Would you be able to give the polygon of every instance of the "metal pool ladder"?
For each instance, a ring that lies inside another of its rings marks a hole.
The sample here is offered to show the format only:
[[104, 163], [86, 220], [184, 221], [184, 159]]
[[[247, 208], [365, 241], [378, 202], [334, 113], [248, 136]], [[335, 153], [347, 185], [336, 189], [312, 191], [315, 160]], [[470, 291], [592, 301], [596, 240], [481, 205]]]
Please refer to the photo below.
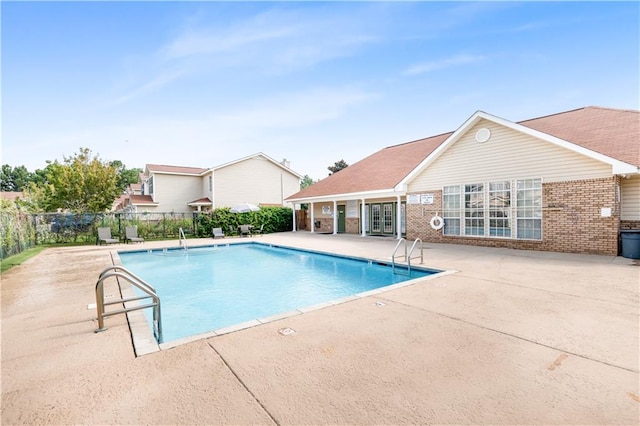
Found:
[[185, 250], [188, 250], [186, 237], [182, 227], [180, 227], [179, 230], [179, 245], [183, 247], [184, 247]]
[[[158, 341], [162, 341], [162, 327], [160, 303], [160, 299], [155, 290], [152, 286], [122, 266], [110, 266], [101, 272], [95, 288], [98, 325], [99, 328], [95, 330], [96, 333], [108, 330], [104, 325], [104, 318], [110, 316], [148, 308], [153, 308], [153, 322], [156, 336]], [[122, 278], [145, 293], [147, 295], [125, 298], [107, 302], [104, 299], [104, 281], [111, 277]], [[105, 311], [105, 307], [109, 305], [119, 304], [152, 298], [152, 302], [145, 304], [107, 312]]]
[[392, 271], [395, 275], [396, 253], [402, 244], [404, 248], [404, 254], [397, 257], [404, 257], [407, 264], [407, 271], [409, 275], [411, 271], [411, 260], [418, 257], [412, 257], [413, 252], [416, 247], [418, 242], [420, 242], [420, 264], [423, 264], [423, 244], [421, 239], [417, 238], [413, 243], [409, 252], [407, 249], [407, 242], [405, 238], [401, 238], [398, 242], [393, 252], [392, 257]]

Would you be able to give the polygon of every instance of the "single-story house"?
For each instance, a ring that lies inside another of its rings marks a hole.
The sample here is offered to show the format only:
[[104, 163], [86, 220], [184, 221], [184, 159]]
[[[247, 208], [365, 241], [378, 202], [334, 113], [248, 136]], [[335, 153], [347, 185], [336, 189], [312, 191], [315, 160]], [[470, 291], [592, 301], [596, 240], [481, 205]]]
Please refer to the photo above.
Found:
[[288, 201], [309, 206], [309, 228], [314, 232], [403, 237], [412, 240], [419, 238], [423, 241], [564, 252], [618, 254], [620, 230], [640, 229], [640, 111], [586, 107], [516, 123], [481, 111], [476, 112], [455, 131], [385, 148], [301, 191], [288, 197]]
[[208, 169], [204, 168], [165, 165], [147, 164], [138, 184], [132, 185], [118, 209], [129, 212], [146, 212], [153, 213], [164, 212], [185, 213], [207, 211], [222, 207], [230, 207], [245, 202], [257, 205], [282, 206], [289, 205], [284, 199], [299, 190], [302, 176], [291, 169], [288, 160], [278, 162], [262, 153], [259, 153]]

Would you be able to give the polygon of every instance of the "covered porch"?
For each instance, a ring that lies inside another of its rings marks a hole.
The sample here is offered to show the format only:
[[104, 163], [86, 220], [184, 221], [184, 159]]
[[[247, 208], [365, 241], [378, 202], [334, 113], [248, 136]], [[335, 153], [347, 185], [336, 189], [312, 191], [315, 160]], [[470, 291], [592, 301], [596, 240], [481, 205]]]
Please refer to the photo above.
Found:
[[406, 235], [406, 192], [388, 191], [357, 194], [344, 194], [340, 196], [332, 196], [294, 199], [295, 207], [293, 211], [293, 232], [298, 231], [296, 216], [303, 209], [307, 209], [307, 228], [311, 233], [334, 234], [358, 234], [362, 236], [387, 236], [399, 239]]

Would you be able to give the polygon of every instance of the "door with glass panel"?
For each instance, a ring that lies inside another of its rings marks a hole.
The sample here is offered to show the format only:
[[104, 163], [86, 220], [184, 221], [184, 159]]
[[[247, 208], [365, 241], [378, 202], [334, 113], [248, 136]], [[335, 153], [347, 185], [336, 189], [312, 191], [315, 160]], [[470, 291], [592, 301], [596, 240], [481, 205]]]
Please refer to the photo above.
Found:
[[370, 219], [371, 225], [371, 233], [381, 233], [381, 204], [371, 204], [371, 215]]
[[387, 203], [383, 205], [382, 215], [383, 229], [383, 234], [394, 234], [394, 207], [393, 203]]

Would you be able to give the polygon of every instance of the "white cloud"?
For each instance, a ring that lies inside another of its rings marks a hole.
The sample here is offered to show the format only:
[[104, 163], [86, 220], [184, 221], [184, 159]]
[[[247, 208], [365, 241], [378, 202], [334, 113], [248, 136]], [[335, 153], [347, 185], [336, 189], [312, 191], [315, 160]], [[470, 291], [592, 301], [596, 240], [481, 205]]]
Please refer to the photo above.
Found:
[[403, 72], [408, 75], [416, 75], [452, 67], [472, 64], [484, 61], [487, 57], [479, 55], [474, 55], [462, 54], [434, 61], [423, 62], [412, 66]]

